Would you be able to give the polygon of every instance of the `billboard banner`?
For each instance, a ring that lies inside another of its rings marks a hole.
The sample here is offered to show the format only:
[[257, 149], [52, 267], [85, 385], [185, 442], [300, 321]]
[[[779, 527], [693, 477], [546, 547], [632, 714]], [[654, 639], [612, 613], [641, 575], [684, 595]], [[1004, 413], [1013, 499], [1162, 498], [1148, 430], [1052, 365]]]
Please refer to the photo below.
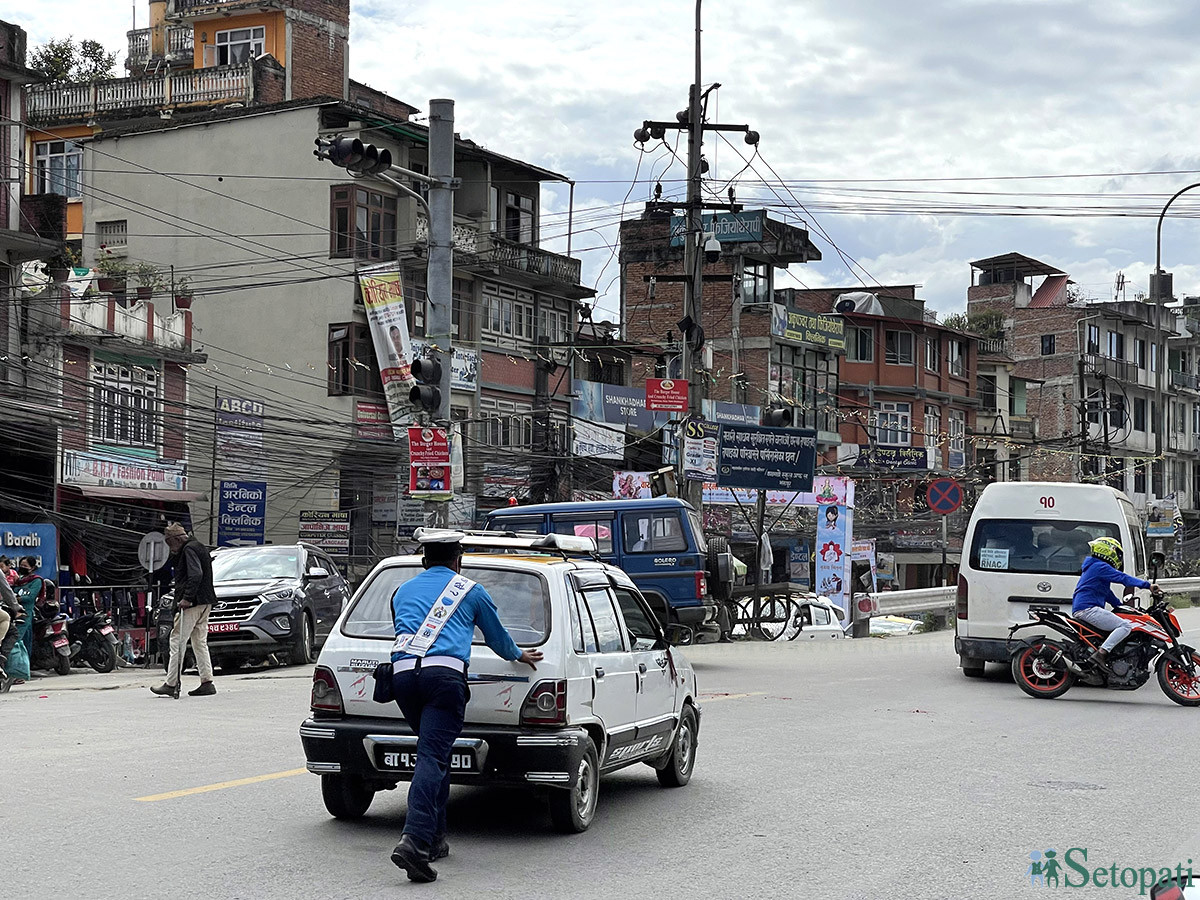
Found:
[[397, 271], [359, 272], [359, 282], [389, 412], [395, 438], [402, 438], [411, 416], [408, 395], [415, 382], [411, 373], [413, 350], [408, 328], [406, 308], [401, 274]]
[[797, 309], [780, 303], [774, 303], [771, 327], [771, 335], [786, 340], [806, 344], [827, 349], [836, 353], [845, 352], [844, 321], [841, 316], [820, 314]]
[[246, 546], [263, 544], [265, 537], [265, 519], [267, 499], [267, 486], [265, 482], [257, 481], [223, 480], [219, 483], [217, 531], [217, 546]]
[[816, 432], [811, 430], [724, 425], [720, 429], [717, 465], [717, 484], [722, 487], [736, 487], [769, 490], [807, 492], [812, 490], [816, 461]]

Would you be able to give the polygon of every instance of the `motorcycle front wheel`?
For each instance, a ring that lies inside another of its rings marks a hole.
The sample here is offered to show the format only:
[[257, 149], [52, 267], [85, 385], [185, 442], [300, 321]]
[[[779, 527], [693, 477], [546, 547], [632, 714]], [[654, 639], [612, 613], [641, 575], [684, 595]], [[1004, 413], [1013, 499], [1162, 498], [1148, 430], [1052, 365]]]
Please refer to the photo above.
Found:
[[87, 662], [96, 672], [105, 673], [113, 671], [117, 664], [117, 650], [115, 645], [103, 638], [89, 637], [84, 649], [84, 658]]
[[1065, 693], [1075, 683], [1075, 675], [1060, 661], [1052, 662], [1053, 657], [1059, 654], [1061, 648], [1051, 643], [1039, 641], [1020, 649], [1013, 655], [1011, 665], [1013, 678], [1022, 691], [1031, 696], [1043, 699], [1053, 699]]
[[1200, 707], [1200, 653], [1189, 650], [1193, 664], [1197, 667], [1195, 673], [1189, 673], [1183, 664], [1164, 653], [1155, 666], [1160, 687], [1166, 696], [1177, 704], [1192, 707]]

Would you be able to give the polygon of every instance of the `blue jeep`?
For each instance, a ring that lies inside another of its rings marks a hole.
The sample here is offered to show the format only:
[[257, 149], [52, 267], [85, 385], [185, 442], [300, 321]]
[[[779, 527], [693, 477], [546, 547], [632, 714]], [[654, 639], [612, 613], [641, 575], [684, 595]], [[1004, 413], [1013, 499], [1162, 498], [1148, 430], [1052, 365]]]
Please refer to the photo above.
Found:
[[724, 538], [705, 539], [700, 514], [689, 504], [677, 498], [662, 497], [651, 499], [539, 504], [498, 509], [488, 513], [484, 526], [488, 530], [567, 534], [595, 538], [600, 558], [626, 571], [664, 624], [677, 623], [689, 626], [706, 639], [718, 638], [718, 599], [728, 597], [731, 569]]

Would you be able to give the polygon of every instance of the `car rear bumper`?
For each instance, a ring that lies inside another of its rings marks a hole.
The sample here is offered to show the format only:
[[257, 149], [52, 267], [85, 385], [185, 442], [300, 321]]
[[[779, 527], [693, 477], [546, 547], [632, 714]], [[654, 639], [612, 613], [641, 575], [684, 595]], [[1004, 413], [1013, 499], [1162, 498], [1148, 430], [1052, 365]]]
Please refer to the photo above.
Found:
[[684, 625], [695, 626], [716, 621], [718, 606], [710, 600], [703, 603], [691, 606], [672, 606], [672, 612], [677, 622]]
[[[451, 783], [467, 785], [491, 785], [498, 784], [568, 788], [573, 786], [589, 737], [583, 728], [529, 728], [467, 725], [456, 743], [459, 748], [469, 747], [475, 752], [477, 772], [452, 771]], [[318, 774], [349, 774], [386, 787], [411, 779], [411, 773], [383, 770], [377, 767], [372, 755], [373, 748], [381, 746], [408, 750], [415, 749], [416, 737], [402, 720], [355, 716], [354, 718], [308, 719], [300, 726], [300, 735], [309, 771]]]

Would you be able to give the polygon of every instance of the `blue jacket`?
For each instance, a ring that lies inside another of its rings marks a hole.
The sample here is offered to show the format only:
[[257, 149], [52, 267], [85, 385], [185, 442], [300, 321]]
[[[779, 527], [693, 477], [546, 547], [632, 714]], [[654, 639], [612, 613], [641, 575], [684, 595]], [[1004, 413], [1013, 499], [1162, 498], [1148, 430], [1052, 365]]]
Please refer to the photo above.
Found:
[[1081, 576], [1074, 591], [1072, 610], [1073, 614], [1085, 609], [1096, 607], [1104, 608], [1109, 603], [1116, 609], [1121, 605], [1112, 592], [1111, 585], [1117, 583], [1133, 588], [1150, 589], [1150, 582], [1128, 575], [1096, 557], [1088, 556], [1083, 563]]
[[[483, 587], [476, 584], [463, 600], [442, 629], [426, 656], [451, 656], [469, 663], [474, 629], [479, 627], [488, 646], [504, 659], [515, 660], [521, 656], [521, 651], [500, 621], [494, 601]], [[392, 599], [395, 634], [416, 634], [433, 605], [455, 573], [450, 568], [435, 565], [399, 586]], [[392, 653], [392, 662], [415, 656], [407, 653]]]

